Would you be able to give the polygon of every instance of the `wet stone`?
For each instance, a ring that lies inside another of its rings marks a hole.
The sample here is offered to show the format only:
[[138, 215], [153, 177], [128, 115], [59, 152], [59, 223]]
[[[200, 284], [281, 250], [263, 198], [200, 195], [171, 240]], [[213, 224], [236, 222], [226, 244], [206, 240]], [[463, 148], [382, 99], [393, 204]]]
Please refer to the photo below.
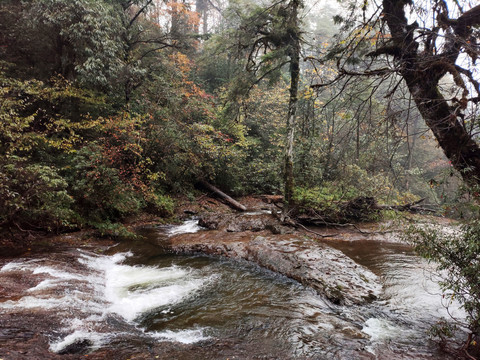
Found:
[[206, 243], [197, 243], [194, 236], [188, 237], [188, 242], [177, 243], [175, 238], [172, 239], [172, 249], [178, 253], [190, 253], [199, 252], [211, 255], [218, 255], [230, 258], [247, 260], [255, 263], [267, 269], [286, 276], [299, 282], [304, 285], [313, 289], [336, 305], [363, 304], [372, 302], [382, 292], [382, 287], [376, 275], [346, 256], [340, 251], [297, 235], [258, 236], [252, 235], [248, 241], [243, 238], [239, 241], [224, 241], [220, 239], [214, 242]]
[[240, 232], [251, 231], [256, 232], [264, 230], [268, 228], [273, 228], [280, 233], [287, 231], [277, 223], [276, 219], [271, 214], [262, 214], [254, 216], [250, 216], [247, 214], [207, 214], [199, 218], [199, 225], [210, 230], [220, 230], [228, 232]]
[[27, 340], [33, 338], [34, 334], [33, 332], [26, 330], [22, 329], [8, 328], [2, 328], [4, 329], [0, 329], [0, 342], [6, 341], [9, 340], [14, 340], [18, 341]]
[[88, 339], [80, 339], [74, 342], [75, 343], [70, 344], [60, 351], [57, 353], [61, 355], [74, 354], [85, 354], [89, 352], [90, 348], [94, 345], [93, 342]]

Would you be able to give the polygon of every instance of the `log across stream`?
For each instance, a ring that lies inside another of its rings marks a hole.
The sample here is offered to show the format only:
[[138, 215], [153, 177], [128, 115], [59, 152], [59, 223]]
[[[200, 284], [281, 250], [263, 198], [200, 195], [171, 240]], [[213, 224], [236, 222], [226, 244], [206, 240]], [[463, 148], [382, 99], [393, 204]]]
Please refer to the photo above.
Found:
[[[437, 285], [429, 276], [429, 266], [416, 256], [409, 247], [391, 238], [331, 240], [320, 245], [327, 255], [323, 258], [315, 258], [315, 252], [297, 252], [300, 270], [305, 257], [323, 261], [324, 285], [331, 288], [335, 281], [350, 273], [365, 283], [357, 288], [355, 283], [337, 283], [337, 290], [345, 295], [342, 301], [332, 301], [328, 294], [316, 288], [256, 265], [262, 258], [259, 248], [276, 238], [252, 233], [236, 234], [218, 231], [205, 231], [193, 220], [178, 226], [154, 226], [140, 229], [143, 240], [125, 241], [99, 251], [92, 248], [58, 247], [12, 259], [0, 258], [0, 321], [0, 359], [80, 359], [87, 355], [91, 359], [123, 358], [152, 359], [448, 359], [426, 336], [429, 326], [447, 315]], [[251, 249], [242, 248], [252, 256], [233, 256], [233, 261], [221, 256], [192, 255], [193, 248], [188, 248], [190, 255], [173, 254], [172, 245], [179, 251], [187, 251], [187, 244], [206, 242], [219, 244], [226, 239], [249, 235], [257, 239]], [[278, 237], [277, 252], [291, 255], [293, 246], [284, 234]], [[364, 291], [376, 297], [364, 298]], [[328, 270], [327, 264], [336, 266]]]

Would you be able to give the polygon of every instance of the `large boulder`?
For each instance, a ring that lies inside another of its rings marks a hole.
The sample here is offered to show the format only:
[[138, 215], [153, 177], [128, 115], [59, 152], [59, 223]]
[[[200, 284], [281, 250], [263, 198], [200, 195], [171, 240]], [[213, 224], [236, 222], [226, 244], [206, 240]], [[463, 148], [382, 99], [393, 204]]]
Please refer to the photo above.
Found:
[[208, 231], [203, 236], [197, 237], [178, 236], [170, 239], [173, 249], [178, 253], [201, 253], [251, 261], [263, 267], [293, 279], [314, 290], [335, 304], [343, 305], [362, 304], [374, 301], [381, 292], [382, 287], [376, 275], [364, 267], [358, 264], [338, 250], [299, 235], [272, 235], [260, 236], [252, 234], [248, 236], [215, 237], [215, 241], [211, 240], [213, 234], [208, 235]]

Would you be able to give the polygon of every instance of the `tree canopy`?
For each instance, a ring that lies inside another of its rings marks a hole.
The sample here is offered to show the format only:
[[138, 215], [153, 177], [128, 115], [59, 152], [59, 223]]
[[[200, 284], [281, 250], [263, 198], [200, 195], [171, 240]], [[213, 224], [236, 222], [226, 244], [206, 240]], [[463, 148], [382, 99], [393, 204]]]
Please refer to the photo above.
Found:
[[328, 57], [336, 59], [339, 72], [338, 78], [353, 76], [377, 76], [391, 81], [391, 89], [388, 95], [392, 97], [401, 84], [405, 84], [418, 110], [453, 166], [470, 185], [478, 186], [480, 177], [480, 150], [476, 137], [479, 125], [478, 118], [478, 107], [480, 91], [478, 72], [475, 68], [479, 57], [480, 7], [456, 2], [435, 1], [425, 4], [420, 1], [408, 1], [384, 0], [379, 7], [373, 8], [365, 5], [358, 9], [353, 3], [351, 17], [336, 19], [343, 22], [346, 36], [334, 46]]
[[[377, 192], [380, 202], [400, 202], [426, 197], [430, 203], [450, 207], [459, 184], [452, 175], [452, 165], [470, 185], [476, 185], [477, 153], [478, 75], [475, 69], [478, 53], [478, 6], [434, 2], [425, 10], [413, 2], [385, 1], [377, 7], [367, 3], [345, 5], [343, 15], [334, 17], [335, 7], [316, 11], [311, 3], [296, 1], [218, 1], [174, 2], [152, 1], [27, 0], [3, 2], [0, 8], [2, 94], [5, 100], [2, 104], [2, 166], [21, 168], [35, 165], [48, 166], [68, 185], [59, 187], [72, 201], [62, 203], [70, 212], [72, 227], [120, 221], [126, 213], [156, 208], [155, 199], [166, 199], [167, 194], [193, 192], [197, 179], [206, 179], [235, 194], [258, 192], [282, 193], [289, 205], [312, 196], [333, 206], [338, 200]], [[132, 201], [118, 200], [132, 207], [110, 207], [108, 197], [96, 219], [87, 219], [94, 204], [81, 198], [89, 186], [94, 200], [97, 191], [107, 194], [108, 183], [127, 189]], [[28, 227], [18, 212], [2, 215], [2, 222]], [[111, 179], [104, 184], [96, 180], [87, 186], [81, 174]], [[427, 129], [431, 129], [448, 159], [437, 151]], [[4, 177], [4, 191], [21, 195], [26, 189], [15, 191]], [[340, 22], [337, 29], [330, 19]]]

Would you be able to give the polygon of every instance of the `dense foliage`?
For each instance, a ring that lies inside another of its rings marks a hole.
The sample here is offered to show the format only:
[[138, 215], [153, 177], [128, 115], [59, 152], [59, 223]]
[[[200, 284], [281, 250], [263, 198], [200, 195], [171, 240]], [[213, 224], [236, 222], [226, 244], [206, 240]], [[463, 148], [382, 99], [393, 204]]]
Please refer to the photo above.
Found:
[[57, 231], [90, 227], [112, 234], [121, 232], [120, 224], [126, 217], [147, 211], [169, 217], [174, 211], [174, 199], [179, 193], [193, 197], [197, 180], [206, 179], [234, 195], [260, 193], [280, 194], [284, 191], [285, 137], [294, 133], [286, 121], [294, 120], [296, 125], [292, 157], [296, 189], [293, 197], [298, 203], [323, 208], [361, 196], [374, 196], [379, 203], [408, 203], [421, 197], [434, 204], [445, 204], [444, 190], [455, 188], [449, 164], [434, 147], [422, 121], [414, 110], [403, 111], [400, 104], [384, 102], [382, 89], [372, 96], [370, 81], [362, 80], [352, 84], [338, 82], [322, 91], [315, 91], [310, 87], [322, 76], [335, 76], [335, 65], [327, 61], [318, 64], [300, 62], [296, 93], [292, 94], [292, 68], [288, 66], [302, 50], [316, 57], [327, 45], [336, 29], [328, 16], [305, 15], [299, 1], [281, 1], [270, 6], [242, 0], [232, 1], [223, 7], [197, 0], [198, 9], [188, 3], [162, 2], [147, 0], [36, 0], [8, 1], [0, 4], [0, 223], [3, 228]]

